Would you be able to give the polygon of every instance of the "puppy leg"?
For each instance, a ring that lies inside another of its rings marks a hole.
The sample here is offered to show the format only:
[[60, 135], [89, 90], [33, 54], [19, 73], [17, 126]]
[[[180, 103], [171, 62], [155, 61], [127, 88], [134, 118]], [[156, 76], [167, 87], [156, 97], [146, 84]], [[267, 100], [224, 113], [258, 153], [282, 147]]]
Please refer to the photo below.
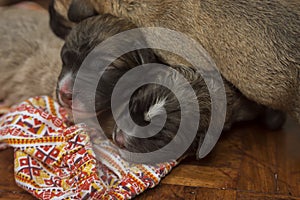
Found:
[[277, 110], [272, 109], [267, 107], [262, 117], [262, 121], [263, 123], [268, 129], [273, 130], [277, 130], [281, 128], [285, 122], [286, 120], [286, 114], [284, 112]]

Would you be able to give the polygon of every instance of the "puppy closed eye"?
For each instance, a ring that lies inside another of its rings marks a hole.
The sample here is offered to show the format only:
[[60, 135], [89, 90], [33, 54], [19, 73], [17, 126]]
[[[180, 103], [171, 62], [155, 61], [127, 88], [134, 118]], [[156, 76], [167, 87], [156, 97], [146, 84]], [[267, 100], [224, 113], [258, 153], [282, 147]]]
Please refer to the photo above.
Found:
[[67, 66], [72, 66], [77, 63], [80, 65], [81, 64], [77, 62], [79, 62], [79, 58], [76, 52], [72, 51], [63, 51], [62, 53], [62, 57], [61, 55], [63, 65], [69, 67]]

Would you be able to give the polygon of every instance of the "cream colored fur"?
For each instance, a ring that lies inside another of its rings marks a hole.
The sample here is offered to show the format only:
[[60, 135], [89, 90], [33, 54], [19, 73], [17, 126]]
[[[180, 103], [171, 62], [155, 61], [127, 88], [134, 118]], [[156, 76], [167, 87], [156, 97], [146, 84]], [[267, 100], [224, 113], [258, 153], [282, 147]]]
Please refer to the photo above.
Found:
[[61, 69], [60, 50], [64, 42], [54, 35], [49, 27], [49, 19], [47, 11], [43, 10], [39, 11], [33, 10], [28, 10], [13, 8], [0, 8], [0, 98], [4, 103], [6, 105], [11, 105], [19, 102], [33, 96], [40, 95], [51, 95], [53, 96], [56, 86], [57, 79]]

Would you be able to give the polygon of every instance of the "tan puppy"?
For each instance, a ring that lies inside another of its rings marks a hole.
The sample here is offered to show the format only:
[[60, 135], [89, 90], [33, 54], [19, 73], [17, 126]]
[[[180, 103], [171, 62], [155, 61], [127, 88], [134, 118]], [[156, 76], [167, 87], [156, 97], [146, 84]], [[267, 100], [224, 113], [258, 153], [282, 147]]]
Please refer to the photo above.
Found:
[[[280, 0], [270, 1], [256, 1], [240, 0], [236, 1], [206, 0], [187, 0], [183, 1], [171, 0], [83, 0], [62, 1], [56, 0], [53, 5], [66, 4], [70, 6], [66, 12], [69, 19], [64, 18], [65, 21], [71, 20], [75, 22], [90, 16], [94, 13], [107, 13], [130, 20], [140, 27], [155, 26], [165, 27], [188, 34], [198, 41], [209, 53], [216, 63], [223, 76], [243, 93], [248, 98], [266, 106], [289, 113], [300, 122], [300, 45], [300, 2], [295, 0], [291, 1]], [[181, 63], [186, 64], [183, 60], [179, 60], [168, 53], [160, 53], [160, 56], [167, 62], [172, 65]]]
[[52, 95], [55, 89], [58, 76], [61, 69], [60, 52], [63, 42], [53, 34], [48, 24], [49, 18], [47, 12], [44, 10], [28, 10], [13, 8], [0, 8], [0, 77], [0, 100], [7, 106], [17, 103], [32, 96], [41, 95]]

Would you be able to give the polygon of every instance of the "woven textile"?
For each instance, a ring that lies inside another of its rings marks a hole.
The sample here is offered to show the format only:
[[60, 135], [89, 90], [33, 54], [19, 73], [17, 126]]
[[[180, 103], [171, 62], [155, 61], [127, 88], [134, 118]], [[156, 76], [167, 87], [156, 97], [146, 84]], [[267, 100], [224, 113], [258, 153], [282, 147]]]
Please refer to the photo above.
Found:
[[148, 188], [152, 188], [157, 185], [160, 181], [177, 163], [176, 161], [172, 162], [159, 164], [155, 166], [134, 164], [128, 163], [119, 156], [117, 149], [109, 140], [104, 137], [99, 136], [98, 141], [97, 155], [101, 155], [99, 160], [96, 160], [90, 140], [89, 133], [94, 132], [83, 124], [79, 124], [69, 127], [67, 125], [67, 115], [64, 109], [48, 97], [43, 96], [30, 99], [13, 108], [7, 113], [0, 118], [0, 142], [4, 142], [15, 149], [14, 173], [17, 184], [39, 199], [130, 199], [146, 190]]

